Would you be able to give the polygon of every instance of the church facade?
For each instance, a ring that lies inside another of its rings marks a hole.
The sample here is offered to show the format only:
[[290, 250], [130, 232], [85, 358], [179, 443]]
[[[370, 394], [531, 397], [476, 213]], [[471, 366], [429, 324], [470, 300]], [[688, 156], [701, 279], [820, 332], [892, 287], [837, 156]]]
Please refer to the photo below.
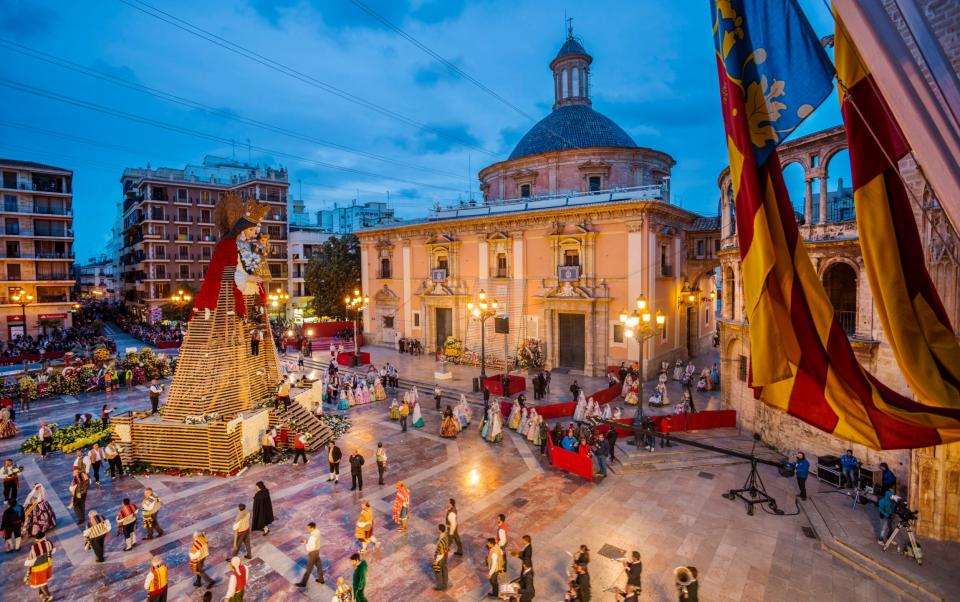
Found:
[[[472, 356], [480, 351], [482, 326], [488, 360], [495, 368], [512, 364], [521, 346], [536, 345], [544, 352], [546, 367], [591, 375], [604, 374], [608, 365], [638, 360], [641, 349], [618, 318], [622, 310], [633, 310], [639, 296], [666, 317], [664, 329], [644, 342], [645, 373], [650, 374], [662, 359], [686, 358], [711, 343], [715, 328], [713, 271], [719, 264], [719, 219], [704, 218], [670, 203], [670, 171], [675, 161], [665, 152], [640, 147], [613, 121], [593, 109], [590, 94], [590, 56], [571, 33], [551, 63], [555, 101], [552, 112], [524, 135], [508, 158], [479, 170], [483, 201], [434, 210], [424, 219], [357, 231], [361, 244], [362, 288], [372, 301], [364, 316], [364, 332], [370, 342], [392, 346], [401, 338], [419, 339], [427, 352], [440, 351], [451, 337]], [[482, 291], [498, 301], [498, 316], [484, 325], [471, 317], [466, 306]]]

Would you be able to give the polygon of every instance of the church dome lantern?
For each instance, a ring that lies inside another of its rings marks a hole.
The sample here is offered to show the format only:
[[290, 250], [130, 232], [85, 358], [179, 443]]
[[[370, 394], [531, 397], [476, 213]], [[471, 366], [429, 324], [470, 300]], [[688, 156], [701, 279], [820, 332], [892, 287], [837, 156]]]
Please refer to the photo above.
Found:
[[594, 58], [585, 51], [581, 41], [574, 37], [573, 33], [572, 24], [568, 24], [568, 36], [550, 65], [554, 78], [555, 101], [553, 109], [565, 106], [580, 105], [590, 106], [589, 68]]

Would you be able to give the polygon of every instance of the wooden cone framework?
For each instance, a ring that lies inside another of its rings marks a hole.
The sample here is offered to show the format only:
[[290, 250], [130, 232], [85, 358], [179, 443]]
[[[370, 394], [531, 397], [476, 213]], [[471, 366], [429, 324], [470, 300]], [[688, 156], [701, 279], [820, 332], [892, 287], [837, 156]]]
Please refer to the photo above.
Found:
[[[125, 462], [138, 460], [160, 467], [186, 470], [199, 469], [228, 475], [242, 466], [244, 458], [259, 450], [260, 437], [268, 425], [284, 423], [295, 429], [311, 433], [307, 448], [314, 451], [333, 438], [331, 430], [297, 402], [291, 401], [289, 409], [259, 409], [263, 402], [273, 400], [282, 374], [278, 355], [268, 324], [256, 324], [266, 330], [257, 355], [252, 354], [251, 343], [254, 323], [237, 316], [233, 292], [235, 267], [230, 265], [223, 270], [216, 307], [205, 320], [204, 312], [195, 312], [183, 341], [168, 398], [158, 417], [131, 413], [114, 418], [114, 440], [121, 445]], [[188, 417], [201, 417], [218, 413], [219, 418], [199, 424], [186, 423]], [[249, 312], [256, 308], [257, 297], [248, 294], [244, 299]]]

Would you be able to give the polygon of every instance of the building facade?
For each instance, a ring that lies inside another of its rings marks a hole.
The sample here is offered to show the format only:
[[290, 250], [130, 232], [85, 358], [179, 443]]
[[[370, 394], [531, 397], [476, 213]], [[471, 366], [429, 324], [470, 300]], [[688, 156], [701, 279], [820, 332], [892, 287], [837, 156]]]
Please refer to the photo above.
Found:
[[272, 278], [270, 288], [288, 289], [287, 214], [288, 177], [286, 169], [250, 165], [234, 160], [208, 156], [198, 165], [189, 164], [183, 168], [126, 168], [121, 179], [125, 199], [121, 207], [123, 226], [119, 262], [123, 300], [144, 318], [151, 320], [154, 308], [164, 304], [178, 288], [199, 289], [219, 234], [214, 223], [214, 213], [217, 201], [228, 191], [254, 197], [270, 206], [270, 210], [261, 223], [261, 229], [270, 236], [270, 254], [268, 262]]
[[[808, 252], [860, 363], [883, 383], [904, 394], [910, 395], [879, 321], [861, 255], [855, 214], [849, 202], [849, 189], [826, 190], [834, 157], [846, 148], [846, 135], [840, 126], [788, 142], [777, 149], [785, 169], [798, 164], [803, 171], [806, 188], [803, 213], [797, 212], [801, 233]], [[743, 297], [741, 269], [729, 173], [726, 169], [719, 178], [722, 201], [721, 251], [722, 307], [720, 320], [722, 403], [737, 410], [740, 426], [761, 434], [767, 442], [783, 450], [803, 450], [819, 455], [840, 454], [852, 445], [756, 401], [747, 385], [750, 344]], [[960, 490], [946, 484], [960, 481], [960, 447], [955, 444], [920, 450], [876, 452], [853, 444], [856, 456], [871, 466], [886, 461], [908, 487], [912, 505], [921, 508], [921, 525], [923, 534], [960, 539]], [[931, 194], [916, 164], [909, 158], [901, 162], [901, 172], [913, 195], [923, 203], [923, 209], [914, 211], [925, 245], [926, 263], [953, 326], [960, 324], [960, 266], [954, 258], [960, 239]], [[812, 192], [816, 182], [819, 190]]]
[[434, 210], [423, 220], [360, 230], [362, 289], [372, 300], [364, 316], [365, 337], [378, 344], [393, 345], [400, 336], [420, 339], [429, 353], [441, 348], [449, 336], [459, 341], [470, 354], [481, 352], [481, 323], [471, 318], [466, 305], [482, 290], [499, 302], [499, 315], [484, 326], [485, 348], [496, 364], [510, 364], [522, 344], [535, 339], [545, 352], [547, 367], [591, 375], [603, 374], [608, 365], [640, 358], [638, 342], [627, 337], [618, 316], [623, 309], [632, 310], [641, 295], [666, 316], [666, 329], [644, 342], [645, 373], [651, 373], [660, 360], [687, 357], [709, 343], [715, 327], [711, 299], [720, 221], [701, 217], [669, 203], [669, 176], [674, 159], [659, 151], [641, 148], [615, 123], [591, 108], [589, 81], [590, 57], [571, 33], [553, 62], [555, 103], [553, 112], [524, 135], [508, 159], [479, 171], [484, 202]]
[[0, 159], [2, 203], [0, 209], [3, 219], [3, 245], [0, 251], [0, 279], [3, 285], [0, 291], [0, 340], [7, 340], [25, 334], [35, 336], [53, 328], [71, 326], [73, 245], [72, 170], [25, 161]]
[[94, 297], [104, 300], [118, 300], [118, 271], [115, 257], [108, 255], [102, 255], [91, 259], [86, 263], [75, 266], [76, 280], [79, 294], [83, 297]]
[[319, 226], [297, 225], [291, 223], [289, 227], [288, 242], [288, 268], [290, 276], [290, 285], [288, 293], [290, 297], [287, 316], [296, 323], [302, 323], [305, 316], [308, 312], [312, 296], [307, 293], [305, 279], [307, 268], [310, 260], [318, 256], [320, 246], [335, 235]]
[[359, 205], [355, 198], [350, 205], [340, 206], [335, 202], [333, 209], [324, 209], [316, 212], [316, 226], [325, 231], [339, 235], [350, 234], [358, 230], [384, 224], [389, 224], [397, 221], [394, 214], [394, 209], [385, 202], [367, 202]]

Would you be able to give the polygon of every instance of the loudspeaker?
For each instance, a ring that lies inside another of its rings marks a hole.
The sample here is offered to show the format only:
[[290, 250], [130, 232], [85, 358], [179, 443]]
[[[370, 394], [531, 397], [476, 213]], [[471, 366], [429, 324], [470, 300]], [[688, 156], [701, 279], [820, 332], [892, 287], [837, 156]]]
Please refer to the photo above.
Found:
[[840, 487], [841, 481], [841, 474], [839, 470], [823, 464], [818, 464], [816, 476], [820, 481], [828, 483], [836, 487]]

